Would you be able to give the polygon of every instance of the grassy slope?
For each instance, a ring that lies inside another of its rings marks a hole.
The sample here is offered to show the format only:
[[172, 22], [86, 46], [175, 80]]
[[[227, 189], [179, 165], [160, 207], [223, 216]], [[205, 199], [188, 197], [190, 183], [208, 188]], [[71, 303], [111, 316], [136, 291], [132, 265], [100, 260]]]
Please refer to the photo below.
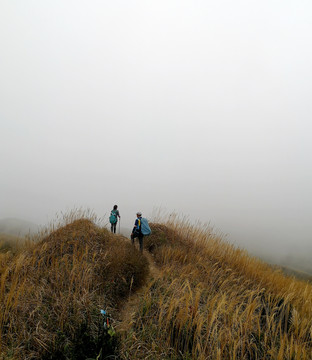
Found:
[[312, 287], [308, 283], [284, 276], [281, 272], [239, 250], [215, 238], [207, 231], [193, 228], [185, 224], [169, 223], [165, 225], [153, 224], [153, 235], [145, 241], [146, 248], [153, 253], [156, 262], [162, 270], [161, 275], [151, 281], [142, 299], [131, 334], [124, 341], [124, 359], [254, 359], [312, 359], [311, 329], [312, 323]]
[[[24, 248], [17, 255], [3, 254], [0, 258], [0, 333], [1, 359], [79, 359], [94, 358], [102, 359], [114, 353], [117, 359], [311, 359], [312, 295], [312, 287], [308, 283], [284, 276], [281, 272], [212, 236], [208, 229], [193, 228], [186, 223], [152, 224], [153, 234], [145, 239], [145, 248], [149, 253], [151, 272], [149, 277], [148, 260], [129, 244], [129, 240], [97, 227], [88, 219], [80, 219], [46, 235], [40, 242]], [[106, 337], [101, 333], [102, 324], [99, 312], [103, 308], [110, 312], [116, 330], [123, 329], [118, 342], [118, 336]]]
[[102, 350], [113, 354], [114, 350], [101, 334], [102, 324], [100, 309], [104, 309], [112, 313], [117, 310], [117, 305], [129, 292], [129, 288], [135, 289], [143, 284], [148, 272], [148, 261], [136, 251], [123, 238], [113, 237], [107, 230], [97, 228], [90, 220], [82, 219], [54, 231], [39, 242], [22, 250], [19, 254], [11, 258], [6, 254], [2, 256], [0, 264], [1, 281], [0, 286], [0, 321], [1, 359], [83, 359], [97, 355]]

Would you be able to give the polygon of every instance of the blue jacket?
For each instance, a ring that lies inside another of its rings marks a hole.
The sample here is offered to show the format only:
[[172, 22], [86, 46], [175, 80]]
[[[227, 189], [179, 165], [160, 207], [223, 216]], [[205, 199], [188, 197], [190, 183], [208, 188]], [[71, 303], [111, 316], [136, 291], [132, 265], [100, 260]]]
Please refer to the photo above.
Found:
[[132, 232], [135, 233], [141, 233], [141, 221], [142, 217], [138, 217], [135, 221], [134, 227]]

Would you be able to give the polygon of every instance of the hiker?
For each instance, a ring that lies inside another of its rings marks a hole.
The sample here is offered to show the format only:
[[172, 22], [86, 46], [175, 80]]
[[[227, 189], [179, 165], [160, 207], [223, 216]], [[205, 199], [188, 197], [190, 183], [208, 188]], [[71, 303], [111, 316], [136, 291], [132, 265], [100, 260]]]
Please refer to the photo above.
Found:
[[116, 233], [116, 228], [118, 220], [118, 216], [120, 220], [120, 216], [119, 211], [117, 205], [114, 205], [113, 210], [111, 212], [109, 219], [111, 226], [111, 231], [112, 233]]
[[137, 238], [139, 239], [139, 243], [141, 254], [143, 251], [143, 238], [144, 236], [141, 230], [141, 226], [142, 214], [141, 212], [137, 212], [136, 215], [137, 215], [137, 219], [135, 221], [134, 227], [131, 234], [131, 241], [134, 246], [134, 239]]

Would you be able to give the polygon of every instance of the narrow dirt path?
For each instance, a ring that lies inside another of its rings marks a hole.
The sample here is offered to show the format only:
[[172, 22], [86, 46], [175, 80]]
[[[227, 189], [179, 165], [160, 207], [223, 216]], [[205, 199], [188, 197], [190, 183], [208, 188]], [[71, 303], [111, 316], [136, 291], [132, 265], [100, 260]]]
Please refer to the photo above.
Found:
[[115, 327], [117, 331], [122, 334], [127, 332], [131, 327], [134, 321], [137, 310], [141, 299], [144, 295], [150, 281], [159, 277], [161, 272], [155, 263], [152, 255], [148, 251], [144, 250], [143, 255], [148, 259], [150, 272], [146, 282], [147, 285], [144, 286], [135, 292], [129, 295], [128, 302], [126, 299], [121, 306], [119, 316], [119, 320]]

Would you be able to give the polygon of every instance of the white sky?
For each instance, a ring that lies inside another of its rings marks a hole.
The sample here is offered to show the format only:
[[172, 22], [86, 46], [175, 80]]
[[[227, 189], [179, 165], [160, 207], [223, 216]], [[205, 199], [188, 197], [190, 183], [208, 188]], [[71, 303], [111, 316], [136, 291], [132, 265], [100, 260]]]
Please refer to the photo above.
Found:
[[56, 213], [78, 207], [92, 208], [99, 216], [108, 215], [114, 203], [118, 204], [122, 217], [122, 225], [131, 227], [137, 210], [150, 217], [155, 207], [189, 215], [191, 220], [208, 222], [228, 235], [228, 240], [236, 242], [247, 248], [277, 246], [284, 251], [311, 251], [311, 183], [312, 45], [312, 1], [288, 0], [207, 0], [107, 1], [55, 0], [51, 1], [19, 0], [0, 0], [0, 158], [2, 170], [0, 180], [0, 217], [18, 217], [43, 224], [52, 219]]

